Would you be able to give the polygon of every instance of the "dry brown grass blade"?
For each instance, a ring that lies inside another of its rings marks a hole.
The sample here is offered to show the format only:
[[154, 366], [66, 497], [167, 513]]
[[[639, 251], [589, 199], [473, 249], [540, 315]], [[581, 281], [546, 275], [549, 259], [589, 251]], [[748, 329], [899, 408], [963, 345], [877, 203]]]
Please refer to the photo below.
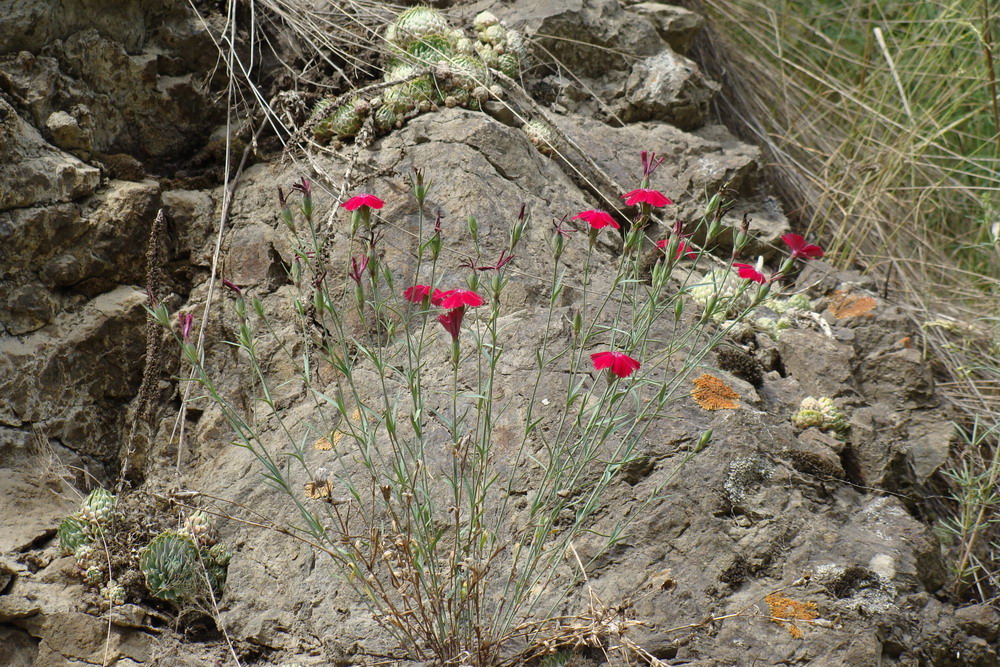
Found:
[[[951, 147], [977, 111], [958, 107], [955, 99], [967, 100], [971, 85], [982, 85], [982, 78], [968, 74], [927, 80], [941, 91], [935, 103], [894, 114], [886, 110], [899, 105], [901, 77], [928, 77], [935, 67], [933, 49], [917, 52], [893, 37], [905, 28], [883, 17], [883, 40], [869, 34], [864, 54], [855, 55], [816, 27], [820, 17], [808, 23], [772, 4], [755, 0], [703, 0], [689, 4], [710, 17], [710, 27], [698, 47], [697, 58], [724, 84], [717, 109], [731, 127], [766, 148], [768, 174], [800, 226], [815, 230], [842, 266], [860, 265], [884, 284], [891, 278], [896, 299], [909, 305], [916, 326], [944, 315], [969, 322], [1000, 313], [1000, 293], [995, 282], [1000, 273], [1000, 253], [984, 257], [984, 272], [961, 265], [954, 248], [976, 241], [976, 227], [949, 218], [955, 209], [974, 210], [990, 192], [1000, 191], [996, 162], [980, 154], [964, 156]], [[969, 331], [938, 331], [928, 338], [930, 358], [941, 361], [949, 378], [940, 388], [959, 406], [974, 413], [994, 411], [1000, 401], [994, 376], [1000, 354], [989, 346], [990, 322]], [[862, 67], [862, 81], [847, 83], [837, 76], [838, 66]], [[968, 28], [959, 16], [944, 28], [957, 35]], [[824, 56], [827, 67], [815, 65]]]

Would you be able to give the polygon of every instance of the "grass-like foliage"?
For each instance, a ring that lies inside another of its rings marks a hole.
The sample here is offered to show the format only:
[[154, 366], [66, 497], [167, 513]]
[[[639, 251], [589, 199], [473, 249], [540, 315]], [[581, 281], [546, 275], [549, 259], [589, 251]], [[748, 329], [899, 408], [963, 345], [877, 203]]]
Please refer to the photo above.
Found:
[[[607, 212], [592, 209], [574, 216], [586, 234], [560, 222], [547, 231], [533, 228], [525, 211], [512, 219], [500, 257], [485, 257], [476, 219], [466, 225], [474, 259], [467, 263], [466, 285], [442, 284], [457, 274], [441, 267], [457, 242], [424, 215], [430, 185], [418, 170], [409, 182], [417, 211], [414, 267], [389, 266], [381, 252], [383, 235], [400, 225], [374, 225], [385, 203], [375, 194], [358, 195], [341, 204], [350, 214], [350, 260], [335, 266], [317, 224], [311, 183], [303, 178], [287, 201], [282, 194], [280, 215], [296, 253], [288, 274], [298, 290], [295, 307], [302, 344], [282, 340], [282, 326], [260, 301], [232, 285], [237, 326], [233, 343], [252, 368], [256, 397], [277, 430], [266, 437], [240, 397], [226, 395], [191, 338], [190, 316], [182, 317], [177, 339], [194, 370], [192, 380], [222, 409], [239, 445], [254, 453], [268, 482], [285, 494], [301, 519], [294, 532], [328, 555], [372, 609], [375, 618], [415, 658], [486, 666], [517, 660], [515, 646], [532, 646], [531, 634], [559, 612], [595, 557], [616, 544], [645, 501], [656, 499], [679, 465], [663, 473], [629, 514], [596, 525], [594, 516], [670, 403], [687, 393], [683, 382], [734, 325], [767, 297], [776, 278], [791, 271], [795, 262], [823, 254], [796, 235], [786, 235], [791, 252], [777, 272], [765, 278], [761, 266], [726, 266], [737, 286], [694, 305], [686, 293], [704, 286], [693, 267], [710, 259], [703, 248], [696, 252], [680, 223], [658, 244], [648, 236], [653, 211], [672, 202], [650, 186], [650, 176], [662, 160], [643, 152], [644, 180], [624, 197], [634, 213], [611, 276], [598, 239], [615, 240], [619, 222]], [[511, 343], [513, 321], [505, 310], [505, 292], [512, 279], [540, 282], [535, 329], [520, 332], [535, 355], [513, 385], [499, 373], [510, 354], [524, 351]], [[308, 424], [290, 419], [273, 398], [274, 387], [297, 382], [315, 406]], [[547, 240], [550, 276], [537, 280], [517, 271], [518, 255]], [[725, 202], [717, 194], [694, 231], [709, 246], [720, 231]], [[295, 377], [273, 377], [260, 351], [265, 343], [278, 346], [299, 368]], [[585, 534], [599, 545], [582, 558], [573, 545]], [[711, 434], [694, 434], [684, 461], [706, 444]], [[162, 305], [152, 314], [167, 327], [171, 319]], [[587, 244], [572, 250], [582, 264], [563, 257], [571, 244]], [[284, 450], [276, 454], [274, 439], [284, 437]], [[561, 304], [572, 289], [573, 309]]]
[[[803, 226], [818, 231], [841, 266], [860, 266], [876, 276], [888, 294], [915, 307], [913, 318], [923, 328], [930, 359], [940, 361], [948, 376], [937, 388], [964, 412], [972, 433], [988, 432], [1000, 410], [1000, 228], [996, 192], [1000, 182], [1000, 108], [995, 41], [1000, 32], [997, 4], [984, 0], [781, 0], [700, 0], [693, 4], [708, 16], [710, 28], [696, 55], [723, 84], [718, 107], [732, 127], [745, 129], [768, 151], [770, 177]], [[965, 441], [949, 474], [955, 503], [948, 524], [963, 544], [954, 566], [959, 587], [986, 600], [996, 596], [1000, 560], [981, 538], [985, 527], [968, 521], [981, 514], [980, 489], [994, 489], [996, 471], [989, 451], [996, 439], [976, 437]]]

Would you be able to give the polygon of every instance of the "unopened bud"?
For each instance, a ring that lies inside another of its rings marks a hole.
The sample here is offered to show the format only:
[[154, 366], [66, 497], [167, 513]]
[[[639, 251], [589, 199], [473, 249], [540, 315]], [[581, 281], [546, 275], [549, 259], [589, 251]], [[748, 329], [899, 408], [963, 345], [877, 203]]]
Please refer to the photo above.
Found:
[[694, 451], [699, 452], [707, 446], [711, 441], [713, 433], [713, 429], [708, 429], [701, 435], [695, 447]]

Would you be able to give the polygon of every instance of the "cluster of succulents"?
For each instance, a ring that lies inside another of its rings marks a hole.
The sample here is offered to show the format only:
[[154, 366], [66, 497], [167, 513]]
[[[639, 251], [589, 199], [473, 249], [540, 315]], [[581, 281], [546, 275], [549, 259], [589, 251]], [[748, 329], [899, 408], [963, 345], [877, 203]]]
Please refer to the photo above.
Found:
[[830, 430], [840, 434], [844, 433], [848, 428], [848, 424], [843, 414], [836, 406], [831, 398], [826, 397], [816, 398], [809, 396], [801, 401], [798, 411], [792, 415], [791, 420], [796, 427], [802, 429], [817, 427], [824, 431]]
[[103, 488], [97, 487], [87, 495], [78, 511], [64, 518], [58, 527], [57, 534], [62, 552], [67, 555], [74, 555], [79, 569], [88, 582], [97, 585], [103, 581], [103, 571], [95, 556], [94, 542], [103, 534], [110, 524], [116, 503], [115, 496]]
[[369, 114], [376, 132], [383, 134], [401, 126], [410, 117], [433, 109], [442, 104], [448, 107], [459, 106], [477, 110], [485, 100], [503, 96], [502, 87], [492, 83], [491, 68], [515, 77], [528, 53], [522, 34], [507, 28], [490, 12], [480, 13], [474, 20], [476, 38], [470, 39], [464, 31], [453, 28], [442, 13], [432, 8], [419, 6], [406, 9], [387, 25], [384, 33], [392, 58], [387, 65], [383, 83], [388, 84], [378, 95], [369, 99], [356, 97], [335, 107], [330, 99], [321, 100], [314, 108], [309, 123], [318, 142], [355, 137], [360, 132]]
[[147, 587], [153, 596], [166, 601], [183, 602], [198, 599], [208, 594], [217, 595], [221, 593], [225, 583], [231, 552], [222, 544], [218, 543], [214, 526], [209, 515], [202, 511], [196, 511], [186, 519], [182, 531], [168, 530], [157, 535], [141, 553], [139, 559], [140, 568], [144, 575]]
[[[224, 585], [231, 554], [225, 546], [219, 543], [214, 525], [209, 514], [199, 510], [186, 517], [181, 531], [165, 531], [153, 539], [139, 554], [139, 566], [145, 576], [148, 589], [157, 598], [174, 601], [184, 601], [198, 598], [207, 591], [206, 583], [214, 594], [220, 593]], [[88, 495], [78, 511], [68, 516], [60, 523], [57, 534], [62, 552], [67, 555], [73, 555], [81, 578], [89, 585], [99, 590], [101, 596], [113, 605], [124, 604], [126, 597], [126, 588], [109, 576], [107, 555], [100, 541], [109, 531], [116, 503], [115, 496], [102, 488], [96, 488]]]
[[485, 11], [476, 16], [473, 23], [477, 36], [477, 40], [474, 46], [475, 51], [489, 67], [500, 71], [509, 77], [516, 77], [520, 70], [521, 63], [527, 58], [527, 48], [523, 35], [517, 31], [508, 29], [491, 12]]
[[[689, 290], [690, 296], [698, 303], [708, 308], [713, 307], [713, 319], [719, 323], [728, 318], [735, 317], [738, 313], [750, 305], [752, 301], [752, 294], [745, 292], [737, 299], [732, 299], [738, 292], [741, 281], [736, 274], [724, 268], [717, 268], [709, 271], [694, 285]], [[719, 307], [720, 303], [731, 301], [726, 309]]]

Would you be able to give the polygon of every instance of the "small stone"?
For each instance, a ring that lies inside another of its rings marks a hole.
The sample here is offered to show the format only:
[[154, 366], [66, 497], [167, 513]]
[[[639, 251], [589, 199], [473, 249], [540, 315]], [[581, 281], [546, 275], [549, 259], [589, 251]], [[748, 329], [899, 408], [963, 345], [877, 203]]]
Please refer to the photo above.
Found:
[[626, 84], [625, 101], [619, 113], [626, 122], [653, 120], [665, 121], [682, 130], [692, 130], [704, 125], [708, 116], [710, 102], [722, 87], [705, 77], [696, 63], [669, 50], [665, 50], [657, 55], [642, 60], [635, 64]]
[[65, 150], [77, 150], [90, 151], [92, 147], [92, 137], [90, 132], [83, 129], [78, 123], [77, 119], [64, 111], [58, 111], [50, 114], [46, 122], [46, 127], [50, 134], [55, 145]]
[[682, 55], [689, 51], [695, 38], [705, 24], [705, 20], [703, 16], [682, 7], [654, 2], [643, 2], [630, 6], [629, 10], [638, 13], [651, 20], [660, 36], [673, 50]]

